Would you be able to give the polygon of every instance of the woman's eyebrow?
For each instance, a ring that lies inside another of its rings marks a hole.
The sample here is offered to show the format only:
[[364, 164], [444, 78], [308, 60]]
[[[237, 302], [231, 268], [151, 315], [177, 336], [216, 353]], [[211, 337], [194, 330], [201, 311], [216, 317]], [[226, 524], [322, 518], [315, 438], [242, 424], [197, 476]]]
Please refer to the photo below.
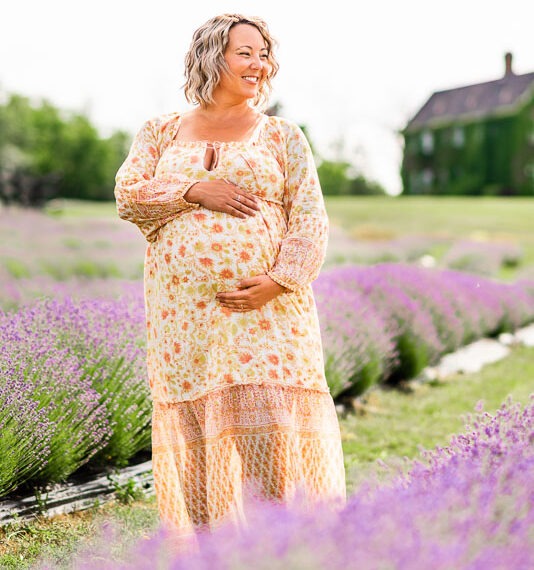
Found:
[[[238, 49], [247, 48], [253, 50], [253, 47], [251, 46], [245, 45], [235, 48]], [[269, 49], [268, 47], [264, 47], [259, 49], [261, 50], [259, 51], [266, 50], [268, 51]]]

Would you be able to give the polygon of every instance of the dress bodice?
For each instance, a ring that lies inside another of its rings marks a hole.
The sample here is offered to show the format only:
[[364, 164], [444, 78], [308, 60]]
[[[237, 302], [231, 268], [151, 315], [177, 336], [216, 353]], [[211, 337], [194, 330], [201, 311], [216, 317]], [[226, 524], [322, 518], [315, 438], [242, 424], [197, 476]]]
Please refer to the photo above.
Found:
[[[225, 179], [267, 201], [282, 204], [284, 189], [284, 174], [277, 159], [261, 135], [268, 117], [264, 114], [250, 138], [245, 141], [184, 141], [176, 139], [180, 125], [171, 143], [165, 150], [158, 163], [155, 174], [158, 179], [170, 176], [185, 180], [208, 180]], [[207, 170], [204, 165], [204, 157], [210, 145], [214, 150], [215, 157], [213, 169]]]

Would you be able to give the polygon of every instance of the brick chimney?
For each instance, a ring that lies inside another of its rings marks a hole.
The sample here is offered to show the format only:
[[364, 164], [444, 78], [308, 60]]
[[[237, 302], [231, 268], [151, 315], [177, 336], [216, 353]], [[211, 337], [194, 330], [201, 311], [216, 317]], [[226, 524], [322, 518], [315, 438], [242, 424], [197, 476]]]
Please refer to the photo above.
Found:
[[512, 57], [513, 57], [511, 52], [507, 52], [505, 55], [505, 77], [515, 74], [514, 73], [512, 69]]

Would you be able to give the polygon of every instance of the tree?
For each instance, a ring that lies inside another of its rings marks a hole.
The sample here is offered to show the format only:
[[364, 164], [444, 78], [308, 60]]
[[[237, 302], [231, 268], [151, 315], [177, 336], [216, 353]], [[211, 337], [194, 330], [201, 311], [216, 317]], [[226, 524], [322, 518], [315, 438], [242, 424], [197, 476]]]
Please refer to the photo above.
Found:
[[46, 100], [41, 100], [38, 105], [32, 105], [29, 98], [12, 93], [5, 104], [0, 106], [0, 196], [5, 201], [17, 201], [29, 205], [33, 202], [40, 206], [46, 198], [54, 196], [82, 199], [103, 200], [113, 199], [114, 177], [129, 148], [129, 135], [122, 131], [117, 131], [107, 138], [101, 138], [97, 130], [83, 113], [64, 113]]
[[328, 195], [345, 195], [349, 194], [350, 188], [350, 180], [347, 173], [350, 167], [349, 162], [338, 162], [327, 160], [323, 160], [317, 169], [323, 194]]

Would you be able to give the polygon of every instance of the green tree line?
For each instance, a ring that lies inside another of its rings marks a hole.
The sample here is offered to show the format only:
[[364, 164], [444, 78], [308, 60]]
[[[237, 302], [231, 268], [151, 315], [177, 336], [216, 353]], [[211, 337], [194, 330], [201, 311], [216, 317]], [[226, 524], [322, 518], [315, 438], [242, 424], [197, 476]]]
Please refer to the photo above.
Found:
[[[113, 200], [114, 179], [117, 171], [127, 155], [132, 138], [130, 133], [120, 130], [114, 131], [108, 138], [102, 138], [97, 129], [83, 113], [63, 111], [44, 98], [36, 105], [29, 98], [19, 94], [10, 94], [0, 106], [0, 200], [4, 202], [17, 202], [30, 206], [41, 206], [47, 199], [55, 197], [94, 200]], [[319, 164], [318, 172], [324, 195], [384, 194], [383, 188], [375, 182], [367, 180], [361, 175], [351, 176], [351, 164], [342, 160], [326, 160], [316, 157]]]
[[66, 113], [44, 99], [35, 106], [28, 97], [17, 94], [10, 94], [5, 103], [0, 106], [0, 190], [5, 198], [21, 201], [11, 194], [25, 191], [31, 194], [31, 189], [46, 181], [49, 186], [48, 197], [58, 197], [97, 200], [113, 200], [114, 175], [127, 154], [131, 137], [127, 132], [118, 130], [107, 138], [103, 138], [83, 113]]
[[386, 190], [377, 182], [367, 179], [362, 175], [351, 176], [350, 172], [352, 167], [350, 163], [343, 161], [322, 160], [317, 168], [323, 194], [328, 195], [384, 195]]

